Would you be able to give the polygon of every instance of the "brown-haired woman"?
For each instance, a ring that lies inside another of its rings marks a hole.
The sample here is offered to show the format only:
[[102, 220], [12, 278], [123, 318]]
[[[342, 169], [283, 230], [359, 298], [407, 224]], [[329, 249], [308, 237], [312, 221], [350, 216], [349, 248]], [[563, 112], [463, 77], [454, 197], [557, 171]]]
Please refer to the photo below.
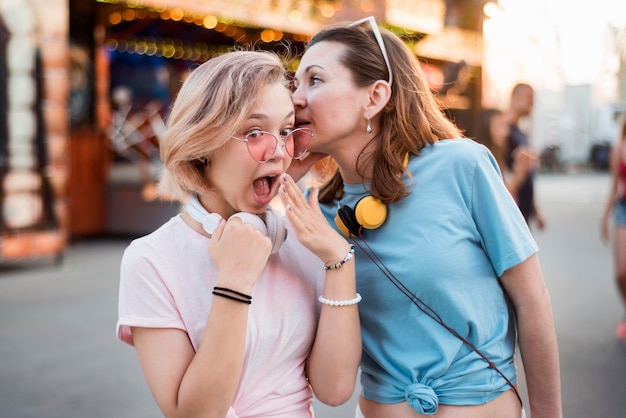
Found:
[[338, 25], [319, 32], [309, 43], [294, 78], [294, 99], [297, 125], [314, 131], [310, 157], [292, 167], [294, 173], [330, 154], [339, 168], [321, 188], [320, 199], [325, 217], [348, 235], [357, 249], [357, 289], [364, 299], [359, 306], [363, 344], [361, 383], [362, 390], [356, 415], [368, 418], [414, 418], [422, 416], [480, 418], [519, 418], [523, 412], [517, 392], [514, 357], [517, 340], [524, 361], [532, 418], [558, 418], [562, 416], [557, 344], [550, 301], [537, 255], [537, 246], [518, 208], [503, 183], [492, 155], [482, 146], [464, 137], [439, 109], [415, 57], [398, 36], [377, 27], [373, 17], [348, 25]]

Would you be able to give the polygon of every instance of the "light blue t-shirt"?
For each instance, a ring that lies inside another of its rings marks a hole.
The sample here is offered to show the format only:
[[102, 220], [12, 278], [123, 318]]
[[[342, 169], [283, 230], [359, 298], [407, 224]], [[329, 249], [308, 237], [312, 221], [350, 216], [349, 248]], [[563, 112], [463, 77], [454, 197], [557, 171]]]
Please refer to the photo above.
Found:
[[[467, 139], [452, 139], [426, 146], [418, 157], [409, 160], [411, 195], [389, 206], [386, 221], [379, 229], [363, 231], [364, 241], [355, 237], [357, 288], [363, 299], [359, 305], [363, 343], [361, 384], [363, 397], [381, 403], [407, 402], [421, 414], [436, 414], [438, 404], [471, 405], [486, 403], [510, 388], [504, 379], [469, 347], [421, 310], [387, 278], [362, 249], [370, 248], [396, 278], [440, 317], [443, 322], [480, 350], [514, 384], [516, 380], [514, 357], [516, 336], [514, 314], [498, 279], [505, 270], [522, 262], [537, 251], [537, 246], [517, 206], [505, 187], [495, 160], [485, 147]], [[325, 215], [332, 224], [339, 205], [354, 206], [359, 199], [368, 194], [364, 185], [345, 184], [341, 200], [321, 206]]]

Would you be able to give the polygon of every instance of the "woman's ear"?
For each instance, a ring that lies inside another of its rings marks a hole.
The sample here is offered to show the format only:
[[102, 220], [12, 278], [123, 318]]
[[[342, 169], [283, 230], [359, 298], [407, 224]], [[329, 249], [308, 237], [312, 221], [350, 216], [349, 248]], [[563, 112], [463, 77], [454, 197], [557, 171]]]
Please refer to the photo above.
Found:
[[371, 85], [368, 90], [369, 95], [369, 99], [366, 107], [366, 111], [370, 118], [372, 118], [377, 114], [384, 108], [390, 99], [391, 93], [391, 88], [387, 82], [383, 80], [378, 80]]

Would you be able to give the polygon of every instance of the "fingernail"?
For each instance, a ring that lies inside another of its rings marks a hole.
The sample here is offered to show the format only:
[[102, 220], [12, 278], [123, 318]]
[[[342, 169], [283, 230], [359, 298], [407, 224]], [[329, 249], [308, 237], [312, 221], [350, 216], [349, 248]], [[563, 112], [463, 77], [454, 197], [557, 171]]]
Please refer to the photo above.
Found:
[[283, 183], [287, 183], [289, 181], [290, 177], [288, 174], [284, 173], [282, 176], [282, 179]]

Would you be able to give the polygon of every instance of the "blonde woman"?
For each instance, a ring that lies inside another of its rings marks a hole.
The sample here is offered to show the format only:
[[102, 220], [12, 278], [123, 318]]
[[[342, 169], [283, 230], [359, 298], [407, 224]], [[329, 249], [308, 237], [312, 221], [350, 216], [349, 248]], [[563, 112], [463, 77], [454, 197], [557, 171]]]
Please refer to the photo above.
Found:
[[[152, 233], [132, 242], [123, 255], [119, 299], [118, 339], [135, 346], [151, 393], [166, 417], [235, 417], [311, 418], [313, 395], [326, 404], [337, 405], [347, 401], [353, 393], [361, 349], [357, 304], [361, 298], [356, 292], [353, 253], [350, 244], [326, 223], [314, 195], [307, 203], [294, 181], [284, 173], [292, 160], [303, 157], [313, 135], [307, 128], [295, 129], [294, 110], [281, 61], [271, 53], [240, 51], [213, 58], [194, 70], [184, 83], [174, 103], [160, 149], [165, 168], [160, 184], [160, 192], [185, 202], [185, 210]], [[278, 190], [285, 208], [287, 218], [268, 207]]]

